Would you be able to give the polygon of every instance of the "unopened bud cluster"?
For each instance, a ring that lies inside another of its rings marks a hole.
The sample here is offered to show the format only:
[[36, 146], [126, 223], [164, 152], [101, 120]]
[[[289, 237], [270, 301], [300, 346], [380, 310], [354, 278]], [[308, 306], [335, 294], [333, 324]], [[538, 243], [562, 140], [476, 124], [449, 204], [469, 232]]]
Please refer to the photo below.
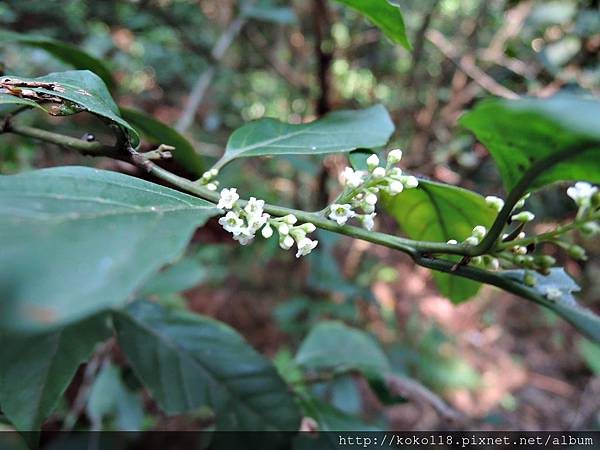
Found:
[[315, 224], [307, 223], [296, 225], [298, 219], [292, 213], [282, 217], [272, 218], [264, 210], [265, 201], [251, 197], [243, 208], [238, 205], [239, 197], [236, 188], [222, 189], [217, 207], [228, 211], [225, 216], [219, 219], [219, 223], [224, 229], [232, 234], [234, 239], [242, 245], [246, 245], [252, 241], [259, 230], [262, 236], [267, 239], [273, 236], [275, 230], [278, 234], [280, 247], [285, 250], [290, 250], [296, 243], [297, 249], [296, 258], [307, 255], [318, 245], [318, 241], [309, 239], [308, 235], [316, 230]]
[[400, 167], [395, 167], [400, 161], [402, 157], [402, 150], [396, 149], [389, 152], [387, 159], [387, 163], [385, 167], [380, 166], [380, 162], [378, 156], [374, 154], [367, 158], [367, 170], [355, 170], [347, 166], [342, 173], [342, 180], [345, 186], [344, 191], [336, 203], [329, 206], [328, 211], [328, 217], [343, 226], [349, 219], [356, 218], [362, 226], [368, 230], [372, 230], [374, 226], [375, 208], [381, 192], [394, 196], [406, 189], [416, 188], [418, 184], [417, 178], [410, 175], [404, 175]]
[[208, 190], [212, 191], [216, 191], [218, 188], [220, 182], [215, 179], [219, 172], [217, 169], [211, 169], [203, 173], [200, 179], [197, 180], [198, 183], [205, 186]]

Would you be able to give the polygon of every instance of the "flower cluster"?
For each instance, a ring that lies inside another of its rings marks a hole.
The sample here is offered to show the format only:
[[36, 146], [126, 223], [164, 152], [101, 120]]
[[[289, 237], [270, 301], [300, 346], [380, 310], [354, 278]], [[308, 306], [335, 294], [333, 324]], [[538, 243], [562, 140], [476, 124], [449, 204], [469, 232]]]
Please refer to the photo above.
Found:
[[238, 205], [239, 197], [236, 188], [222, 189], [217, 207], [229, 211], [219, 219], [219, 223], [224, 229], [232, 234], [234, 239], [242, 245], [247, 245], [254, 239], [257, 232], [262, 228], [261, 235], [267, 239], [274, 235], [274, 229], [279, 233], [279, 246], [287, 251], [297, 244], [296, 258], [307, 255], [318, 245], [318, 241], [310, 239], [307, 235], [315, 231], [316, 227], [311, 223], [296, 225], [298, 219], [292, 214], [277, 218], [273, 218], [268, 214], [264, 212], [264, 201], [252, 197], [248, 200], [243, 208]]
[[349, 167], [345, 168], [341, 175], [345, 189], [335, 202], [328, 209], [328, 217], [343, 226], [349, 219], [356, 218], [362, 226], [368, 230], [374, 227], [375, 207], [378, 201], [378, 194], [382, 191], [394, 197], [405, 189], [418, 187], [418, 181], [416, 177], [404, 174], [400, 168], [394, 166], [402, 159], [402, 150], [396, 149], [389, 152], [386, 167], [381, 167], [379, 159], [375, 153], [367, 158], [367, 170], [355, 170]]
[[215, 180], [219, 172], [217, 169], [211, 169], [205, 172], [197, 182], [205, 186], [208, 190], [212, 191], [216, 191], [219, 185], [219, 181]]
[[578, 227], [583, 236], [588, 237], [593, 237], [600, 233], [600, 226], [594, 221], [598, 218], [598, 214], [594, 212], [600, 207], [600, 193], [598, 188], [586, 182], [577, 182], [575, 185], [567, 189], [567, 194], [576, 204], [579, 208], [577, 215], [577, 219], [584, 222]]

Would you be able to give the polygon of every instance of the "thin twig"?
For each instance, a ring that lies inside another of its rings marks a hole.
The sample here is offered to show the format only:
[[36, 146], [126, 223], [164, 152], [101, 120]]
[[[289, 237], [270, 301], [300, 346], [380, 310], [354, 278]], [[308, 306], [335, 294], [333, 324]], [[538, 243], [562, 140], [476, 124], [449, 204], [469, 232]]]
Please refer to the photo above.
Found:
[[211, 53], [213, 60], [205, 70], [200, 75], [194, 85], [185, 107], [175, 127], [177, 131], [182, 132], [187, 131], [193, 122], [194, 118], [215, 75], [217, 70], [217, 64], [219, 64], [235, 38], [239, 33], [246, 22], [245, 18], [240, 16], [232, 21], [216, 43]]

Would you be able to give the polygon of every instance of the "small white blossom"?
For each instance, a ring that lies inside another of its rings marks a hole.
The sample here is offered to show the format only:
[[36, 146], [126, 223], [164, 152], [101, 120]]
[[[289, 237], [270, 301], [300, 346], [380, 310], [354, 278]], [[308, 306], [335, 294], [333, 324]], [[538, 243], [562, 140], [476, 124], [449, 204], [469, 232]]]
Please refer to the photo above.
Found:
[[255, 232], [263, 226], [267, 222], [271, 215], [264, 213], [260, 216], [248, 216], [247, 214], [248, 228], [253, 232]]
[[351, 205], [347, 204], [331, 204], [330, 209], [329, 218], [335, 221], [340, 225], [345, 224], [348, 220], [357, 214], [351, 209]]
[[219, 224], [227, 231], [231, 233], [235, 236], [239, 235], [243, 231], [244, 225], [244, 221], [240, 218], [238, 214], [230, 210], [225, 216], [219, 219]]
[[389, 165], [395, 164], [401, 161], [403, 154], [402, 155], [402, 150], [398, 149], [395, 149], [390, 151], [387, 157], [387, 161]]
[[391, 196], [392, 195], [396, 195], [402, 192], [404, 188], [404, 186], [400, 181], [394, 180], [389, 183], [388, 190]]
[[545, 297], [550, 300], [553, 301], [557, 301], [561, 299], [562, 295], [563, 295], [561, 290], [555, 287], [548, 287], [545, 292]]
[[235, 235], [234, 234], [233, 239], [239, 242], [243, 246], [247, 245], [254, 239], [254, 235], [252, 234], [240, 233], [242, 234]]
[[244, 208], [244, 210], [250, 218], [260, 218], [262, 215], [265, 202], [264, 200], [258, 200], [254, 197], [251, 197]]
[[524, 223], [530, 222], [534, 220], [535, 216], [534, 214], [528, 211], [523, 211], [519, 213], [512, 216], [511, 217], [511, 221], [526, 222]]
[[499, 212], [503, 208], [504, 204], [504, 200], [498, 197], [494, 196], [486, 196], [485, 199], [486, 203], [494, 209]]
[[235, 187], [230, 189], [223, 189], [220, 194], [220, 198], [217, 207], [221, 209], [232, 209], [235, 203], [239, 200], [239, 196]]
[[484, 237], [486, 235], [487, 231], [485, 227], [480, 225], [477, 225], [472, 231], [472, 235], [480, 239]]
[[374, 225], [374, 217], [377, 215], [374, 212], [369, 214], [359, 215], [358, 218], [362, 226], [366, 229], [370, 231], [373, 229]]
[[284, 235], [280, 236], [280, 247], [285, 250], [287, 250], [291, 249], [294, 244], [294, 240], [291, 236], [287, 235]]
[[298, 250], [296, 254], [296, 258], [307, 255], [318, 245], [318, 241], [316, 240], [312, 240], [308, 238], [304, 238], [297, 242]]
[[366, 173], [363, 171], [354, 171], [351, 167], [346, 167], [342, 173], [345, 184], [351, 188], [356, 188], [360, 186], [364, 181], [366, 177]]
[[373, 171], [372, 173], [374, 178], [380, 179], [384, 178], [386, 174], [386, 172], [385, 168], [381, 167], [376, 167]]
[[273, 234], [274, 233], [273, 230], [269, 224], [268, 224], [264, 226], [261, 231], [262, 236], [266, 239], [269, 239]]
[[598, 188], [586, 182], [578, 182], [573, 186], [568, 188], [567, 191], [568, 196], [573, 199], [578, 206], [589, 206], [592, 197], [598, 190]]
[[369, 169], [371, 171], [377, 167], [379, 166], [379, 159], [377, 155], [376, 154], [372, 154], [367, 158], [366, 162]]

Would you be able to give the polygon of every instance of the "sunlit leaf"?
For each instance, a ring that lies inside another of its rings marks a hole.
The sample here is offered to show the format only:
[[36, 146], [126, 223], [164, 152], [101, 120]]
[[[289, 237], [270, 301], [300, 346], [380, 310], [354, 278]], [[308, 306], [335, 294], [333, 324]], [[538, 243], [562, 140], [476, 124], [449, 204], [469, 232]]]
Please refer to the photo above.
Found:
[[408, 50], [412, 48], [407, 36], [403, 17], [399, 6], [390, 0], [337, 0], [338, 2], [350, 7], [366, 17], [376, 26], [382, 30], [385, 35], [393, 41], [398, 43]]
[[[584, 180], [600, 184], [600, 128], [597, 121], [600, 116], [600, 101], [562, 94], [546, 99], [500, 100], [484, 101], [460, 119], [460, 124], [472, 131], [491, 153], [498, 167], [507, 190], [511, 190], [533, 164], [544, 164], [543, 171], [529, 184], [531, 190], [559, 180]], [[557, 161], [560, 154], [564, 155]]]
[[[451, 239], [461, 242], [471, 235], [473, 228], [477, 225], [488, 227], [493, 223], [496, 213], [494, 209], [487, 205], [484, 198], [478, 194], [461, 188], [421, 179], [417, 188], [405, 190], [394, 197], [386, 197], [384, 204], [386, 209], [398, 222], [402, 230], [412, 239], [422, 241], [445, 242]], [[473, 296], [478, 292], [480, 284], [470, 280], [451, 275], [438, 272], [432, 272], [441, 293], [455, 302], [461, 302]]]

